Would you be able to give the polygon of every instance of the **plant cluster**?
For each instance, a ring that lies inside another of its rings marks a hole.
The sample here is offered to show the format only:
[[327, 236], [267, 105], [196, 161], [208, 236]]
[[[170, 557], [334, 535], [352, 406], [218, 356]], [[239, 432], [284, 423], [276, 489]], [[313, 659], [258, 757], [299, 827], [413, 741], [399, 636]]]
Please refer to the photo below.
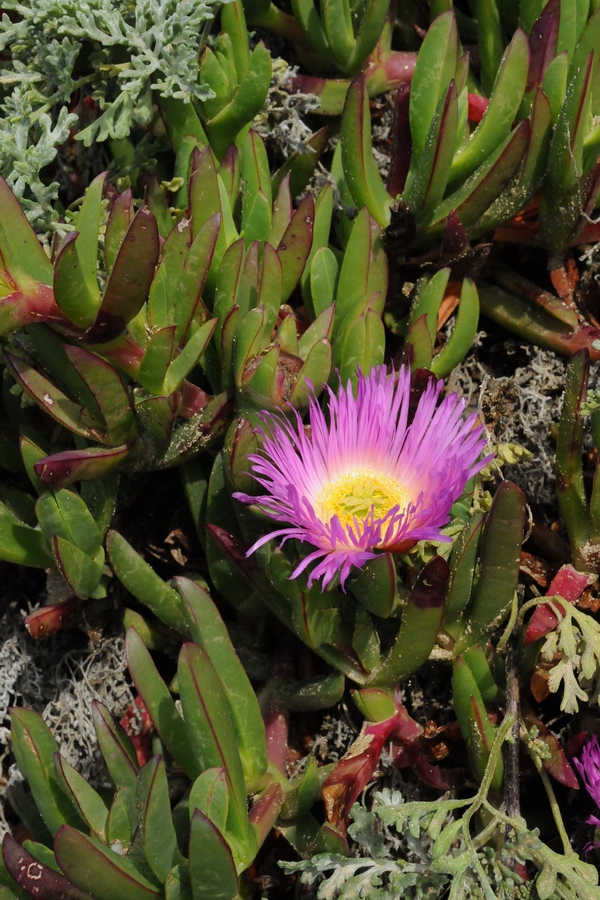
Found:
[[[199, 900], [288, 897], [304, 881], [322, 898], [461, 897], [600, 898], [597, 869], [574, 852], [559, 793], [580, 786], [571, 763], [586, 739], [573, 723], [581, 704], [589, 707], [586, 729], [594, 730], [600, 682], [600, 627], [593, 613], [600, 562], [600, 413], [589, 362], [600, 359], [600, 310], [594, 245], [600, 237], [600, 4], [594, 0], [500, 0], [390, 4], [384, 0], [295, 0], [284, 8], [263, 0], [205, 2], [5, 0], [0, 28], [0, 314], [3, 389], [0, 410], [0, 561], [48, 574], [48, 598], [28, 612], [24, 625], [35, 640], [75, 627], [94, 637], [118, 617], [135, 698], [119, 723], [103, 702], [92, 706], [95, 738], [106, 776], [80, 772], [51, 733], [52, 718], [16, 705], [10, 713], [15, 774], [8, 795], [15, 835], [5, 834], [0, 869], [0, 899]], [[536, 546], [536, 501], [499, 471], [526, 455], [514, 442], [487, 443], [482, 417], [443, 386], [479, 339], [481, 315], [533, 344], [568, 358], [563, 411], [555, 424], [557, 501], [566, 531]], [[336, 763], [293, 765], [297, 729], [346, 697], [364, 720], [356, 741]], [[437, 667], [452, 689], [451, 722], [425, 724], [403, 699], [425, 664]], [[393, 767], [406, 768], [438, 795], [432, 801], [381, 789], [368, 809], [357, 800], [372, 781], [384, 749]], [[151, 542], [139, 498], [165, 520], [185, 506], [189, 533], [177, 567]], [[597, 760], [589, 744], [577, 765], [596, 800]], [[541, 833], [524, 807], [537, 790], [551, 815]], [[391, 99], [387, 123], [373, 130], [378, 95]], [[550, 731], [554, 694], [565, 717], [561, 734]], [[264, 873], [292, 851], [301, 858]], [[375, 161], [386, 152], [386, 179]]]

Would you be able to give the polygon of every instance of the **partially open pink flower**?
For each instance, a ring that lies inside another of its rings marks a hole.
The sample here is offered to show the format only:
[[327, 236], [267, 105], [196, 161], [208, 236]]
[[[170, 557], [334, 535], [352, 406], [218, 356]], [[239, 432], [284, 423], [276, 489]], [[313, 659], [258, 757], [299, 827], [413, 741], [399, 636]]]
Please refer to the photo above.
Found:
[[[588, 792], [598, 807], [600, 808], [600, 747], [597, 736], [595, 734], [584, 746], [581, 754], [581, 758], [573, 760]], [[600, 820], [597, 816], [593, 815], [587, 819], [587, 823], [600, 827]], [[587, 846], [597, 846], [595, 843]]]
[[316, 549], [305, 557], [292, 574], [294, 578], [313, 562], [318, 562], [309, 574], [309, 582], [322, 577], [324, 588], [338, 572], [342, 587], [352, 567], [361, 567], [381, 551], [400, 551], [420, 540], [445, 540], [439, 530], [448, 522], [451, 505], [462, 495], [467, 479], [481, 469], [487, 460], [478, 460], [484, 448], [483, 427], [476, 424], [476, 415], [463, 418], [465, 402], [452, 393], [437, 404], [443, 383], [430, 383], [421, 396], [412, 422], [408, 424], [410, 393], [410, 369], [402, 368], [399, 373], [388, 374], [384, 365], [359, 376], [355, 397], [351, 381], [336, 394], [329, 389], [327, 418], [314, 397], [309, 400], [309, 427], [306, 431], [298, 413], [293, 424], [282, 416], [264, 413], [262, 452], [250, 456], [253, 476], [268, 492], [255, 498], [238, 492], [236, 498], [257, 505], [263, 512], [286, 525], [265, 535], [251, 548], [250, 553], [274, 537], [294, 538], [311, 543]]

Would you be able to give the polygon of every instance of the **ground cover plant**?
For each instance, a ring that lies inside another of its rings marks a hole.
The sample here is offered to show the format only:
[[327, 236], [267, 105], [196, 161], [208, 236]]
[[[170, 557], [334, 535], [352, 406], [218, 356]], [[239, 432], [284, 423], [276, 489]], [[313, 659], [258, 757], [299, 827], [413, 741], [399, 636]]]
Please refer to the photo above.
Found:
[[0, 20], [0, 464], [2, 853], [0, 899], [233, 900], [256, 898], [599, 898], [600, 494], [600, 386], [600, 4], [592, 0], [399, 0], [321, 0], [207, 2], [4, 0]]

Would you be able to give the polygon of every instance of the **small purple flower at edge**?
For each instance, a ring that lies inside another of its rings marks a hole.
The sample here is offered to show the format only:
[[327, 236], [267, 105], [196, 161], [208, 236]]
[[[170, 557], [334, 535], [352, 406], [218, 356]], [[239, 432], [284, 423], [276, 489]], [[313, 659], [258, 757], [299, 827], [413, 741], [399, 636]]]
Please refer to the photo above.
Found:
[[430, 383], [420, 398], [412, 422], [408, 424], [411, 375], [407, 366], [388, 374], [385, 366], [378, 366], [366, 376], [359, 372], [356, 397], [350, 381], [335, 393], [328, 387], [328, 422], [314, 395], [309, 398], [308, 433], [297, 411], [295, 423], [278, 414], [263, 413], [261, 452], [249, 456], [254, 477], [267, 493], [256, 497], [240, 493], [233, 494], [239, 500], [254, 504], [274, 520], [286, 524], [260, 538], [249, 550], [249, 554], [273, 538], [295, 538], [315, 546], [293, 571], [292, 579], [314, 562], [308, 583], [320, 578], [325, 588], [338, 572], [342, 588], [353, 566], [359, 568], [382, 551], [400, 552], [423, 540], [449, 540], [439, 530], [449, 522], [451, 505], [460, 497], [468, 479], [479, 471], [490, 458], [480, 459], [485, 443], [482, 426], [476, 424], [477, 414], [464, 418], [465, 401], [452, 392], [437, 405], [443, 383]]
[[[583, 748], [580, 759], [573, 760], [588, 792], [598, 807], [600, 808], [600, 747], [597, 736], [595, 734], [586, 744]], [[596, 815], [592, 815], [586, 821], [588, 823], [600, 828], [600, 820]], [[595, 843], [587, 845], [586, 850], [599, 845]]]

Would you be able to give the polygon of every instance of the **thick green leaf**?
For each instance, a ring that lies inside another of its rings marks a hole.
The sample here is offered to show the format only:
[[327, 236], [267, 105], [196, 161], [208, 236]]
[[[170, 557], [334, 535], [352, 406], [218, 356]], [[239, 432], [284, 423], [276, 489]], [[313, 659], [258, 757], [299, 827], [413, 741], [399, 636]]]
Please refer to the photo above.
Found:
[[106, 837], [106, 826], [108, 815], [108, 808], [100, 795], [76, 769], [68, 763], [60, 753], [56, 752], [54, 756], [55, 771], [58, 782], [66, 796], [70, 799], [82, 820], [86, 822], [95, 836], [103, 842]]
[[80, 550], [94, 557], [102, 545], [102, 536], [93, 517], [79, 494], [74, 491], [64, 490], [46, 491], [39, 498], [36, 505], [36, 512], [40, 526], [49, 541], [53, 535], [58, 535], [76, 545]]
[[5, 351], [3, 355], [6, 366], [10, 373], [21, 386], [39, 406], [60, 424], [77, 435], [100, 442], [104, 442], [104, 436], [97, 426], [96, 422], [84, 407], [75, 403], [47, 379], [21, 358]]
[[451, 79], [455, 77], [458, 54], [458, 35], [454, 13], [449, 11], [437, 17], [428, 30], [419, 52], [411, 84], [409, 118], [415, 158], [423, 151], [434, 115], [441, 97], [445, 96]]
[[184, 634], [188, 634], [188, 627], [178, 594], [164, 582], [123, 537], [117, 531], [110, 531], [107, 538], [107, 549], [110, 561], [115, 573], [121, 582], [134, 597], [146, 604], [159, 619], [169, 626]]
[[92, 713], [95, 730], [101, 752], [111, 778], [118, 788], [124, 788], [135, 791], [138, 766], [134, 747], [130, 739], [121, 726], [115, 723], [108, 709], [98, 701], [94, 701], [92, 705]]
[[336, 292], [336, 287], [339, 268], [337, 260], [333, 252], [327, 247], [320, 247], [312, 260], [310, 271], [310, 290], [314, 312], [318, 316], [321, 312], [330, 307], [334, 300]]
[[261, 110], [267, 95], [271, 79], [271, 55], [261, 41], [253, 50], [248, 70], [240, 84], [236, 93], [230, 103], [206, 124], [213, 150], [218, 159], [222, 158], [227, 148], [235, 139], [239, 131], [253, 119]]
[[277, 252], [282, 268], [283, 281], [282, 288], [282, 303], [287, 301], [300, 280], [313, 243], [313, 229], [315, 209], [313, 196], [309, 194], [300, 204], [295, 212], [278, 245]]
[[152, 212], [146, 207], [142, 207], [136, 214], [123, 239], [106, 283], [99, 312], [93, 327], [92, 340], [113, 339], [139, 311], [147, 300], [159, 253], [159, 236], [156, 220]]
[[383, 245], [381, 228], [371, 217], [366, 209], [362, 209], [354, 222], [349, 240], [343, 258], [337, 288], [334, 333], [348, 315], [361, 311], [371, 300], [374, 294], [379, 294], [379, 303], [378, 310], [383, 311], [388, 284], [388, 264]]
[[81, 550], [74, 544], [54, 534], [51, 544], [57, 566], [69, 587], [78, 598], [86, 599], [93, 595], [99, 584], [103, 573], [104, 557], [104, 551], [101, 547], [93, 558]]
[[207, 769], [197, 778], [191, 788], [189, 796], [189, 814], [191, 820], [197, 808], [204, 813], [222, 834], [225, 834], [229, 805], [229, 791], [226, 772], [224, 767]]
[[442, 620], [447, 583], [450, 574], [448, 565], [442, 557], [435, 556], [422, 570], [406, 604], [399, 632], [387, 658], [368, 680], [370, 685], [381, 685], [392, 686], [396, 685], [418, 669], [427, 659], [435, 644]]
[[202, 299], [202, 294], [215, 249], [221, 226], [221, 214], [217, 213], [206, 221], [195, 237], [187, 255], [179, 276], [173, 298], [174, 304], [174, 318], [176, 326], [175, 343], [179, 344], [193, 322], [200, 324], [211, 317]]
[[126, 639], [126, 648], [128, 664], [134, 683], [165, 746], [190, 778], [195, 780], [204, 767], [190, 739], [190, 724], [182, 718], [168, 689], [158, 672], [149, 652], [133, 628], [129, 628]]
[[434, 212], [435, 221], [423, 228], [419, 236], [420, 240], [430, 240], [441, 235], [447, 217], [453, 210], [465, 228], [475, 223], [502, 191], [511, 180], [526, 152], [530, 139], [530, 123], [527, 118], [517, 126], [510, 135], [460, 187], [443, 201]]
[[0, 227], [0, 255], [3, 259], [5, 264], [10, 270], [14, 268], [26, 273], [29, 277], [46, 285], [51, 285], [53, 277], [52, 265], [23, 211], [17, 198], [3, 177], [0, 175], [0, 208], [2, 212], [2, 223]]
[[142, 876], [128, 860], [93, 838], [85, 835], [74, 828], [64, 825], [57, 833], [54, 844], [55, 855], [60, 866], [71, 882], [83, 890], [90, 892], [95, 900], [149, 900], [161, 897], [162, 891]]
[[464, 278], [455, 325], [449, 338], [432, 361], [431, 370], [438, 377], [446, 377], [465, 357], [473, 345], [479, 324], [479, 315], [480, 309], [478, 291], [472, 279]]
[[68, 320], [81, 330], [87, 330], [95, 321], [101, 305], [101, 297], [96, 278], [96, 262], [94, 258], [93, 278], [91, 273], [84, 270], [85, 251], [80, 251], [79, 233], [74, 231], [66, 234], [55, 262], [53, 287], [57, 305]]
[[178, 679], [181, 703], [187, 729], [189, 747], [202, 770], [214, 767], [225, 767], [230, 793], [227, 827], [234, 855], [247, 866], [252, 860], [256, 848], [249, 828], [243, 772], [235, 734], [223, 685], [207, 654], [196, 644], [184, 644], [179, 657], [178, 668]]
[[47, 568], [53, 566], [52, 558], [48, 550], [48, 546], [44, 536], [40, 531], [29, 526], [22, 522], [4, 503], [0, 501], [0, 559], [16, 564], [39, 568]]
[[467, 142], [458, 150], [453, 161], [449, 179], [455, 180], [464, 178], [471, 173], [493, 153], [508, 136], [524, 95], [529, 63], [529, 47], [524, 33], [519, 29], [515, 34], [504, 55], [499, 69], [489, 103], [481, 121]]
[[192, 638], [205, 651], [218, 674], [223, 686], [235, 733], [235, 737], [246, 781], [249, 786], [254, 785], [264, 774], [267, 768], [267, 757], [265, 729], [256, 695], [230, 640], [228, 631], [215, 605], [207, 592], [199, 585], [187, 578], [177, 578], [176, 583], [183, 600], [183, 605], [189, 624]]
[[164, 385], [167, 371], [174, 355], [176, 326], [170, 325], [153, 333], [150, 339], [143, 358], [140, 364], [138, 377], [140, 382], [149, 393], [160, 397], [164, 392]]
[[509, 481], [503, 481], [497, 490], [482, 535], [479, 576], [457, 646], [457, 654], [479, 643], [499, 625], [511, 605], [518, 578], [520, 555], [525, 519], [525, 498], [520, 489]]
[[[482, 778], [487, 766], [496, 731], [490, 721], [476, 681], [466, 662], [460, 656], [455, 659], [453, 674], [453, 688], [455, 709], [462, 734], [465, 741], [471, 766], [478, 779]], [[498, 795], [501, 790], [504, 772], [502, 757], [500, 755], [490, 787], [492, 792]]]
[[470, 518], [453, 545], [450, 561], [450, 577], [446, 599], [443, 624], [445, 629], [455, 637], [461, 626], [461, 618], [470, 600], [476, 568], [479, 544], [484, 518], [481, 513]]
[[170, 394], [180, 388], [184, 380], [198, 363], [214, 333], [218, 320], [214, 317], [200, 326], [192, 327], [189, 339], [184, 347], [169, 365], [164, 380], [164, 390], [166, 394]]
[[194, 239], [208, 220], [216, 214], [221, 212], [221, 204], [214, 155], [208, 145], [202, 151], [194, 150], [191, 162], [191, 172], [189, 184], [189, 208], [192, 218], [193, 235]]
[[30, 710], [13, 708], [10, 713], [12, 726], [12, 747], [19, 768], [27, 780], [38, 810], [52, 835], [64, 824], [82, 825], [81, 819], [75, 812], [71, 803], [64, 794], [57, 779], [54, 766], [54, 755], [58, 750], [57, 743], [40, 716]]
[[329, 48], [337, 64], [343, 69], [347, 66], [355, 48], [355, 41], [352, 17], [352, 10], [349, 0], [323, 0], [321, 7], [322, 20]]
[[[59, 489], [68, 487], [77, 481], [83, 482], [82, 489], [83, 493], [85, 483], [96, 483], [99, 478], [104, 482], [125, 460], [131, 449], [130, 444], [116, 447], [104, 448], [91, 447], [80, 450], [65, 451], [38, 459], [34, 464], [34, 473], [38, 475], [43, 488]], [[108, 505], [103, 511], [104, 534], [110, 523], [115, 501], [107, 499]]]
[[[355, 385], [357, 378], [357, 369], [366, 372], [383, 363], [385, 348], [385, 330], [379, 313], [369, 306], [355, 318], [351, 316], [346, 317], [334, 344], [334, 363], [339, 372], [339, 380], [343, 385], [350, 379]], [[380, 304], [379, 296], [375, 295], [370, 302], [378, 308]]]
[[236, 869], [231, 851], [217, 828], [198, 808], [192, 817], [189, 846], [189, 865], [192, 894], [193, 900], [235, 900], [239, 896]]
[[361, 74], [355, 78], [349, 87], [344, 108], [341, 131], [342, 161], [347, 184], [355, 204], [360, 211], [365, 206], [381, 227], [386, 227], [390, 221], [390, 209], [392, 199], [385, 188], [372, 153], [371, 130], [371, 121], [368, 95], [365, 77]]
[[364, 565], [359, 571], [357, 577], [348, 583], [348, 588], [367, 610], [375, 615], [386, 618], [391, 614], [396, 596], [397, 576], [394, 558], [391, 553], [383, 553], [375, 559]]
[[136, 804], [139, 811], [139, 832], [136, 836], [142, 843], [146, 860], [154, 874], [160, 882], [164, 883], [173, 865], [182, 861], [177, 845], [177, 839], [172, 819], [169, 789], [164, 763], [160, 756], [155, 756], [139, 771], [136, 798]]
[[117, 255], [132, 221], [133, 211], [133, 197], [131, 189], [127, 190], [117, 196], [112, 205], [106, 227], [104, 245], [105, 272], [110, 273], [114, 265]]
[[458, 122], [458, 96], [454, 79], [452, 79], [445, 94], [440, 100], [431, 123], [424, 147], [421, 153], [414, 153], [403, 194], [402, 199], [408, 208], [417, 218], [425, 219], [430, 215], [443, 198], [450, 175], [450, 166], [454, 152]]

